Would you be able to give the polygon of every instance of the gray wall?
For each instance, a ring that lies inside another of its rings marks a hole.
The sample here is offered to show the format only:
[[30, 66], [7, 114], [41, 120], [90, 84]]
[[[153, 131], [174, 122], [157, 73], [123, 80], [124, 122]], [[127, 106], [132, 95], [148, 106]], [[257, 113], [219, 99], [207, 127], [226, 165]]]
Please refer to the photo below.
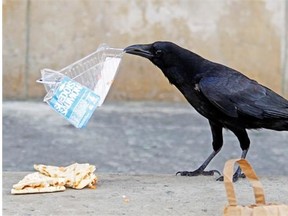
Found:
[[[158, 40], [170, 40], [214, 61], [225, 64], [238, 70], [266, 85], [279, 93], [288, 97], [288, 57], [287, 28], [288, 0], [244, 0], [240, 1], [232, 0], [183, 0], [179, 1], [165, 0], [116, 0], [112, 1], [96, 0], [3, 0], [3, 99], [27, 99], [40, 98], [45, 94], [43, 86], [34, 82], [40, 77], [40, 69], [47, 68], [58, 70], [95, 50], [100, 43], [106, 43], [113, 47], [123, 48], [134, 43], [148, 43]], [[176, 89], [170, 85], [159, 70], [146, 60], [138, 57], [125, 55], [122, 62], [116, 79], [109, 95], [109, 100], [169, 100], [178, 101], [183, 99]]]

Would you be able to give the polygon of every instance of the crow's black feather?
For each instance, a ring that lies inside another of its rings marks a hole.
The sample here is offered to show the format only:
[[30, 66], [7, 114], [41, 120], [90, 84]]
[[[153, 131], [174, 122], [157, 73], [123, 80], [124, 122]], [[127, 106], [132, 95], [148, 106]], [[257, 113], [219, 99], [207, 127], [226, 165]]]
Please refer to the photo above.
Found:
[[[220, 150], [223, 144], [222, 135], [222, 128], [230, 129], [237, 137], [243, 150], [242, 157], [245, 157], [249, 147], [250, 141], [245, 129], [253, 129], [264, 128], [281, 131], [288, 131], [288, 101], [270, 89], [249, 78], [241, 73], [231, 68], [208, 60], [190, 51], [170, 42], [156, 42], [152, 44], [128, 46], [125, 50], [128, 53], [138, 55], [146, 58], [160, 68], [171, 84], [175, 85], [188, 101], [198, 112], [209, 120], [210, 125], [213, 137], [212, 143], [214, 151], [202, 165], [199, 169], [193, 172], [180, 172], [184, 175], [192, 175], [202, 173], [210, 161]], [[241, 171], [236, 174], [240, 176]]]

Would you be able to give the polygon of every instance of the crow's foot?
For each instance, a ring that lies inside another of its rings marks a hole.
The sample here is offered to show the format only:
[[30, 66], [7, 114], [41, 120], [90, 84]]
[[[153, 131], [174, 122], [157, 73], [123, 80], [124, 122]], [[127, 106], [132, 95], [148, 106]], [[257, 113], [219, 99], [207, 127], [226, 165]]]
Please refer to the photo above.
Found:
[[180, 174], [182, 176], [197, 176], [201, 175], [208, 176], [212, 176], [216, 173], [220, 175], [222, 174], [217, 170], [203, 171], [205, 170], [196, 169], [198, 170], [192, 171], [179, 171], [175, 174], [177, 175]]

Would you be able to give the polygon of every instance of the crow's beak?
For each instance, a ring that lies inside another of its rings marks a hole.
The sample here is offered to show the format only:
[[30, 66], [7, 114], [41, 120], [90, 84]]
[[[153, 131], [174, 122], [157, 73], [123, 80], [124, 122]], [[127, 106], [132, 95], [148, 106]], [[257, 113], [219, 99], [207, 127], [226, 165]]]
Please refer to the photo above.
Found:
[[138, 45], [133, 45], [129, 46], [124, 49], [124, 52], [131, 54], [140, 56], [150, 59], [154, 56], [150, 50], [151, 50], [151, 44], [147, 44], [143, 45], [137, 44]]

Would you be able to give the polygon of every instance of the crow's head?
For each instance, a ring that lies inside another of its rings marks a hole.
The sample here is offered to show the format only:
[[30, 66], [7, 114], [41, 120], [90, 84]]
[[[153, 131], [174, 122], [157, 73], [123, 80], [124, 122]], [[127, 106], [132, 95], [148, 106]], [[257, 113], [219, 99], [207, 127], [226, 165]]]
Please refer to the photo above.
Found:
[[124, 52], [144, 57], [148, 59], [158, 67], [160, 68], [166, 77], [167, 77], [171, 84], [178, 85], [182, 84], [185, 82], [189, 82], [192, 78], [193, 74], [197, 71], [197, 68], [200, 63], [204, 59], [198, 55], [171, 42], [159, 41], [150, 44], [143, 44], [131, 45], [124, 49]]
[[171, 42], [158, 41], [151, 44], [139, 44], [130, 46], [124, 49], [124, 52], [144, 57], [148, 59], [162, 70], [162, 71], [169, 68], [170, 67], [181, 65], [181, 61], [182, 61], [181, 57], [186, 50]]

